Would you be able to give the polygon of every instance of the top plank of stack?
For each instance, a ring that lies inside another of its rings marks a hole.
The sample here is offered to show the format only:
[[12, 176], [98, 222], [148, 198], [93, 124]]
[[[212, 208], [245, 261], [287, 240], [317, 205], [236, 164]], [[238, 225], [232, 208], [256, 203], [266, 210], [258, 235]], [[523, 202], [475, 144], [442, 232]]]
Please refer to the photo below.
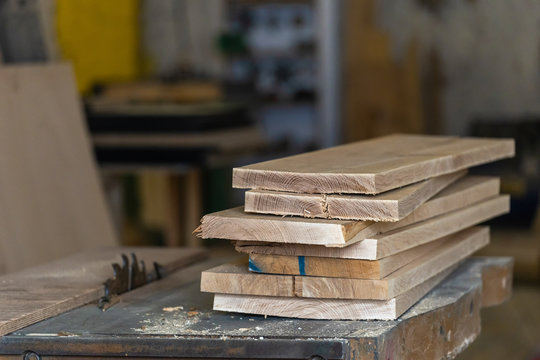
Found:
[[302, 193], [334, 194], [338, 193], [361, 194], [377, 194], [434, 177], [454, 172], [474, 166], [514, 156], [515, 150], [514, 139], [465, 138], [441, 136], [396, 134], [383, 137], [259, 163], [233, 169], [233, 187]]

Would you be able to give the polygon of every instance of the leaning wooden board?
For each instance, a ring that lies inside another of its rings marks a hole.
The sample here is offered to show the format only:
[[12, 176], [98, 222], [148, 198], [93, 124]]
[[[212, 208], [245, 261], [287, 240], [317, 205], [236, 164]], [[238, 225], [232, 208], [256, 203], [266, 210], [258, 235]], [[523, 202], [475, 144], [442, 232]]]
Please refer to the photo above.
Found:
[[310, 244], [318, 244], [333, 247], [341, 247], [356, 243], [368, 237], [387, 232], [443, 214], [475, 203], [499, 193], [499, 179], [492, 177], [468, 176], [447, 187], [433, 198], [426, 202], [404, 219], [398, 222], [380, 222], [337, 220], [331, 219], [312, 219], [292, 217], [279, 217], [271, 215], [251, 214], [245, 213], [241, 207], [226, 210], [210, 214], [204, 216], [200, 228], [200, 235], [204, 238], [219, 238], [236, 240], [282, 243], [297, 243], [301, 241]]
[[96, 300], [104, 295], [104, 282], [109, 278], [113, 278], [112, 262], [122, 264], [121, 254], [135, 253], [139, 259], [145, 262], [147, 271], [151, 271], [153, 263], [157, 262], [168, 272], [181, 268], [206, 257], [206, 250], [191, 248], [166, 249], [162, 248], [139, 247], [141, 248], [113, 248], [99, 249], [77, 254], [57, 261], [0, 277], [0, 336], [14, 331]]
[[326, 218], [356, 220], [389, 221], [398, 221], [404, 218], [430, 198], [466, 174], [465, 170], [440, 176], [376, 195], [365, 195], [311, 194], [257, 190], [246, 191], [244, 208], [246, 212], [281, 215], [292, 215], [310, 218]]
[[514, 156], [515, 150], [514, 139], [463, 138], [440, 136], [398, 134], [344, 145], [241, 167], [233, 169], [233, 187], [307, 193], [351, 193], [376, 194], [437, 176], [497, 160]]
[[352, 259], [378, 260], [435, 240], [447, 235], [451, 234], [508, 212], [510, 207], [510, 199], [508, 195], [499, 195], [476, 204], [464, 208], [395, 230], [370, 237], [346, 247], [342, 248], [300, 244], [284, 244], [280, 245], [260, 243], [259, 244], [236, 242], [236, 249], [241, 252], [303, 256], [313, 256]]
[[304, 319], [356, 320], [395, 320], [427, 293], [443, 280], [456, 267], [454, 266], [436, 275], [416, 286], [389, 300], [352, 300], [330, 299], [301, 298], [224, 294], [215, 294], [213, 310], [277, 316]]
[[489, 227], [473, 227], [448, 237], [441, 242], [440, 246], [380, 280], [302, 276], [261, 274], [250, 272], [244, 264], [226, 264], [203, 272], [201, 278], [201, 291], [226, 294], [272, 296], [299, 297], [323, 299], [354, 299], [389, 300], [418, 285], [454, 265], [471, 254], [489, 243]]
[[0, 68], [0, 191], [0, 274], [16, 271], [89, 249], [117, 245], [116, 236], [111, 222], [93, 157], [91, 145], [85, 130], [85, 125], [72, 70], [67, 64], [50, 64], [46, 65], [27, 65], [7, 66]]

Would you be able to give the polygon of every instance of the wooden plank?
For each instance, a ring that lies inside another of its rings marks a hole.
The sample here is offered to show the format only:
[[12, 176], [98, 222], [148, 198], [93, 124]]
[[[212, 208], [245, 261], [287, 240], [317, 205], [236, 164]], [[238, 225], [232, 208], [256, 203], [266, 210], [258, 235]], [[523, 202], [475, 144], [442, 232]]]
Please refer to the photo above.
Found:
[[314, 276], [371, 279], [381, 279], [398, 269], [411, 262], [415, 259], [431, 251], [441, 244], [441, 240], [436, 240], [384, 258], [379, 260], [365, 260], [338, 258], [306, 256], [293, 256], [251, 253], [249, 256], [249, 269], [254, 272], [270, 274], [303, 275]]
[[[290, 217], [281, 218], [271, 215], [251, 214], [245, 213], [241, 207], [231, 209], [206, 215], [202, 220], [200, 235], [204, 238], [219, 238], [235, 240], [283, 243], [302, 243], [341, 247], [346, 246], [375, 235], [393, 230], [449, 212], [475, 203], [499, 193], [499, 179], [491, 177], [468, 176], [459, 180], [422, 205], [405, 218], [398, 222], [374, 222], [338, 220], [332, 219], [327, 220]], [[248, 243], [239, 243], [237, 250], [242, 251], [240, 247]]]
[[67, 258], [12, 274], [0, 276], [0, 336], [7, 334], [32, 324], [57, 315], [98, 299], [105, 295], [103, 283], [109, 278], [113, 277], [112, 263], [122, 263], [121, 254], [135, 253], [139, 260], [144, 261], [148, 272], [152, 271], [153, 263], [158, 262], [168, 273], [202, 259], [207, 255], [203, 249], [171, 249], [142, 247], [140, 248], [115, 248], [99, 249], [77, 254]]
[[0, 152], [0, 166], [2, 173], [0, 184], [0, 273], [12, 272], [66, 256], [86, 249], [116, 245], [116, 235], [113, 230], [93, 159], [90, 142], [87, 136], [72, 70], [65, 64], [44, 65], [5, 66], [0, 69]]
[[233, 169], [233, 188], [249, 188], [306, 193], [355, 193], [376, 194], [437, 176], [453, 172], [473, 166], [513, 156], [515, 151], [513, 139], [464, 138], [440, 136], [397, 134], [349, 144], [255, 164]]
[[460, 171], [455, 173], [451, 173], [376, 195], [365, 195], [307, 194], [261, 190], [250, 190], [245, 193], [245, 211], [263, 214], [288, 215], [302, 216], [309, 218], [332, 218], [336, 219], [384, 221], [398, 221], [404, 218], [430, 198], [466, 174], [466, 171]]
[[[277, 288], [268, 286], [263, 288], [264, 294], [259, 289], [259, 284], [264, 281], [266, 276], [273, 276], [276, 280], [288, 284], [292, 281], [294, 287], [293, 294], [297, 297], [325, 299], [354, 299], [389, 300], [424, 282], [430, 278], [454, 265], [477, 250], [483, 247], [489, 243], [489, 227], [473, 227], [449, 236], [433, 251], [422, 256], [381, 280], [365, 279], [337, 278], [306, 276], [278, 275], [269, 275], [250, 272], [245, 266], [239, 264], [228, 265], [225, 273], [222, 268], [206, 270], [201, 277], [201, 291], [217, 293], [245, 295], [283, 296], [278, 294]], [[239, 273], [243, 277], [239, 280], [237, 276]]]
[[310, 319], [353, 320], [395, 320], [428, 292], [443, 280], [456, 267], [452, 267], [436, 275], [422, 283], [389, 300], [350, 300], [330, 299], [298, 298], [267, 296], [237, 295], [215, 293], [213, 310], [265, 315]]
[[251, 243], [244, 247], [241, 242], [237, 242], [237, 250], [244, 252], [283, 255], [310, 256], [353, 259], [378, 260], [435, 240], [508, 212], [510, 206], [509, 195], [500, 195], [467, 207], [392, 231], [370, 237], [346, 247], [339, 248], [298, 244], [269, 245], [260, 243], [258, 245]]

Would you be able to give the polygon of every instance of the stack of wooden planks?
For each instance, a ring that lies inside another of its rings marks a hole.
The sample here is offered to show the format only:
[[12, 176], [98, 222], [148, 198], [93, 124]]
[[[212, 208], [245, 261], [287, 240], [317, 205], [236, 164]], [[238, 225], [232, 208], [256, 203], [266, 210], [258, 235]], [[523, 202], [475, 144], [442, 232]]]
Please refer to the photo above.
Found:
[[218, 266], [202, 273], [201, 291], [215, 293], [214, 310], [302, 318], [327, 319], [396, 319], [441, 281], [467, 257], [489, 243], [489, 228], [478, 224], [509, 211], [509, 196], [499, 194], [499, 178], [467, 175], [467, 168], [509, 157], [514, 156], [514, 141], [509, 139], [464, 138], [420, 135], [392, 135], [233, 169], [233, 187], [247, 188], [244, 207], [234, 208], [204, 216], [199, 230], [202, 237], [234, 240], [236, 251], [249, 254], [249, 261]]

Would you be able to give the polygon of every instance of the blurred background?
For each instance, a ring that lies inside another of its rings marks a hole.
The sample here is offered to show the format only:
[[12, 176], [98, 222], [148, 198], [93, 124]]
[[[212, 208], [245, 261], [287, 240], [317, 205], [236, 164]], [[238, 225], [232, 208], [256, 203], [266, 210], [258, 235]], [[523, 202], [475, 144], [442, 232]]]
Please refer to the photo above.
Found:
[[228, 242], [203, 241], [192, 234], [203, 214], [243, 204], [243, 191], [231, 189], [231, 167], [397, 132], [516, 138], [517, 157], [473, 170], [479, 173], [502, 176], [502, 192], [512, 194], [512, 213], [492, 221], [493, 241], [481, 254], [515, 256], [516, 287], [512, 301], [502, 306], [485, 310], [482, 336], [460, 357], [464, 359], [535, 359], [540, 352], [540, 228], [539, 205], [540, 181], [540, 2], [532, 0], [274, 0], [0, 0], [0, 59], [5, 64], [67, 61], [72, 63], [96, 159], [119, 238], [124, 245], [209, 246], [218, 254]]

